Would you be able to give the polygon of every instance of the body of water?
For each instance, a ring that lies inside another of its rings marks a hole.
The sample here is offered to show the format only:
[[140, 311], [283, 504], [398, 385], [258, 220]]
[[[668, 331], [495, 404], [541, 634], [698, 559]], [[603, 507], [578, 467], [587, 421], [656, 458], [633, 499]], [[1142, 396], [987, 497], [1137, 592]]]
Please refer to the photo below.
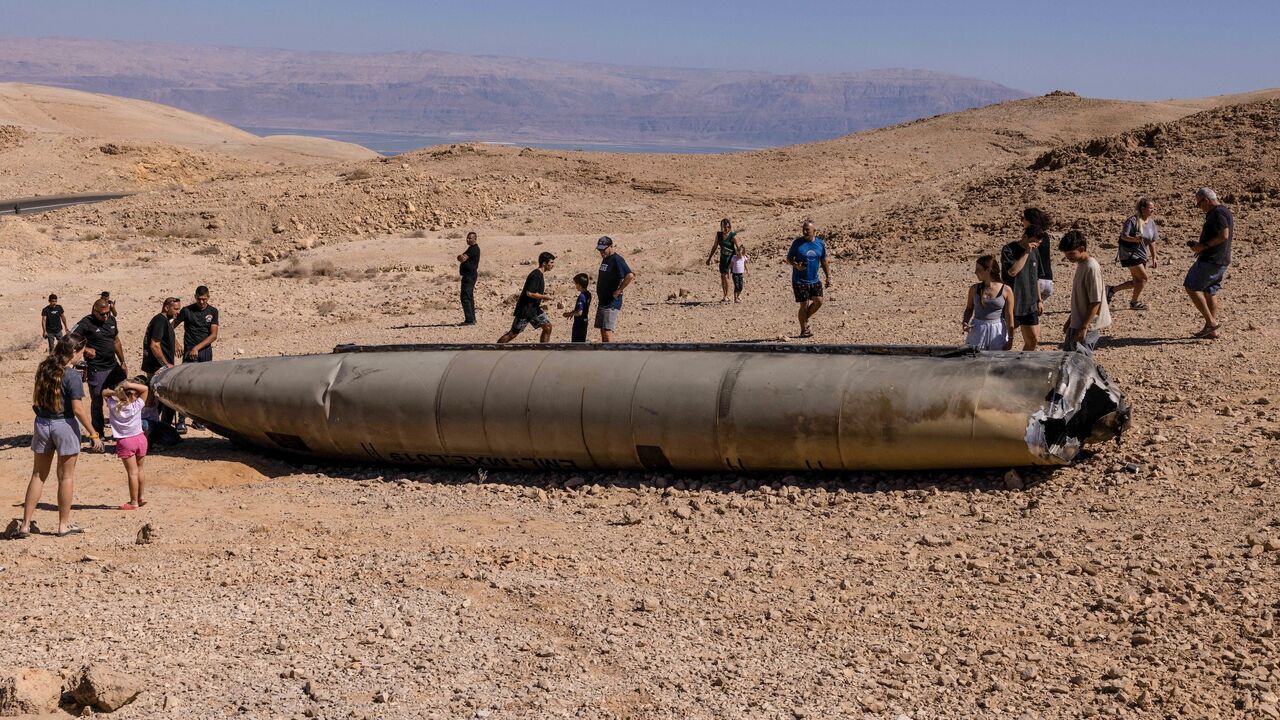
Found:
[[[482, 139], [459, 136], [439, 136], [418, 134], [266, 127], [239, 126], [244, 130], [261, 136], [270, 135], [299, 135], [324, 138], [358, 144], [386, 156], [392, 156], [435, 145], [475, 142], [489, 142]], [[703, 147], [652, 145], [640, 145], [576, 142], [494, 142], [493, 144], [544, 149], [601, 152], [698, 154], [715, 154], [750, 150], [754, 148], [708, 146]]]

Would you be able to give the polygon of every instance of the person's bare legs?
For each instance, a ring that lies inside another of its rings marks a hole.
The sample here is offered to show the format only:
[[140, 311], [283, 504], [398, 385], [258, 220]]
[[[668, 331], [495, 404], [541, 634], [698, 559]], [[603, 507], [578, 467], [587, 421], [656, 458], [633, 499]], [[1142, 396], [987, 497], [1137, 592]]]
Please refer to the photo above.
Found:
[[145, 505], [144, 492], [144, 464], [145, 456], [136, 456], [137, 466], [137, 496], [134, 504], [138, 507]]
[[798, 312], [798, 318], [802, 336], [809, 333], [808, 323], [811, 318], [820, 308], [822, 304], [822, 297], [811, 299], [801, 303]]
[[1027, 325], [1023, 324], [1020, 328], [1024, 343], [1024, 351], [1035, 351], [1039, 343], [1040, 337], [1040, 325]]
[[1138, 302], [1149, 276], [1144, 265], [1130, 266], [1131, 279], [1120, 284], [1110, 287], [1113, 294], [1125, 290], [1132, 290], [1131, 304]]
[[141, 483], [140, 460], [137, 456], [132, 456], [121, 459], [126, 471], [128, 480], [129, 500], [129, 504], [136, 508], [139, 504]]
[[57, 462], [59, 523], [58, 528], [58, 534], [65, 532], [72, 524], [70, 519], [73, 499], [75, 471], [78, 455], [71, 455], [67, 456], [59, 456]]
[[723, 296], [722, 298], [722, 302], [728, 302], [731, 282], [730, 274], [726, 273], [721, 273], [722, 287]]
[[600, 329], [601, 337], [601, 341], [604, 343], [610, 343], [614, 341], [614, 331], [602, 328]]
[[1215, 330], [1218, 326], [1216, 315], [1217, 303], [1213, 296], [1203, 292], [1184, 288], [1191, 300], [1193, 304], [1203, 317], [1206, 322], [1202, 331]]
[[553, 327], [551, 323], [548, 323], [541, 327], [541, 335], [539, 341], [541, 343], [546, 343], [550, 342]]
[[496, 342], [499, 344], [504, 344], [509, 342], [517, 336], [509, 331], [499, 338]]
[[29, 531], [33, 515], [42, 493], [44, 481], [48, 478], [55, 452], [51, 451], [34, 455], [32, 475], [25, 494], [23, 516], [20, 530], [24, 532]]

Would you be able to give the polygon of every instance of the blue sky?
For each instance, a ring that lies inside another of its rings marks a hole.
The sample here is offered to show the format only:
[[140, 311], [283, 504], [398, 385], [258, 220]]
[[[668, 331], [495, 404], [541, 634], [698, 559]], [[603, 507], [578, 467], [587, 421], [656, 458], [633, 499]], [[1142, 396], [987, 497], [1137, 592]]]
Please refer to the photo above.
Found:
[[1024, 1], [844, 0], [649, 0], [623, 3], [604, 0], [339, 1], [327, 0], [0, 0], [0, 36], [56, 36], [360, 52], [427, 49], [466, 53], [667, 66], [763, 70], [777, 72], [840, 72], [889, 67], [926, 68], [989, 79], [1034, 93], [1063, 88], [1094, 96], [1140, 99], [1198, 96], [1280, 86], [1280, 0], [1219, 2], [1086, 0], [1052, 2]]

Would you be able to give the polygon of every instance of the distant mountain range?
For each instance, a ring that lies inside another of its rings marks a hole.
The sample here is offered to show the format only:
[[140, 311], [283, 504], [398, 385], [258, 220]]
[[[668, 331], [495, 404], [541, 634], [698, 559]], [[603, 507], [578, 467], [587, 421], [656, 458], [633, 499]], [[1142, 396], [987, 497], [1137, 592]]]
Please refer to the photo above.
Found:
[[424, 52], [356, 54], [65, 39], [0, 39], [0, 81], [30, 82], [150, 100], [243, 126], [455, 135], [461, 140], [558, 141], [705, 146], [769, 146], [813, 141], [933, 115], [1024, 97], [1025, 93], [992, 82], [922, 70], [895, 69], [828, 75], [657, 68]]

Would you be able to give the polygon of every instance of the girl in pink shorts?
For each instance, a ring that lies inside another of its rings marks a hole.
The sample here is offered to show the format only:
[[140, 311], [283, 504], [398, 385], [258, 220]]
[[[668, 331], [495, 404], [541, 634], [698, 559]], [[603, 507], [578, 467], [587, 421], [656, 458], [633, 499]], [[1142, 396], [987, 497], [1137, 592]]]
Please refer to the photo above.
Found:
[[143, 498], [143, 467], [148, 448], [148, 442], [142, 426], [142, 414], [150, 390], [141, 377], [122, 382], [114, 388], [103, 391], [109, 411], [108, 417], [116, 443], [114, 452], [122, 461], [127, 472], [130, 500], [119, 506], [119, 510], [132, 511], [146, 504]]

